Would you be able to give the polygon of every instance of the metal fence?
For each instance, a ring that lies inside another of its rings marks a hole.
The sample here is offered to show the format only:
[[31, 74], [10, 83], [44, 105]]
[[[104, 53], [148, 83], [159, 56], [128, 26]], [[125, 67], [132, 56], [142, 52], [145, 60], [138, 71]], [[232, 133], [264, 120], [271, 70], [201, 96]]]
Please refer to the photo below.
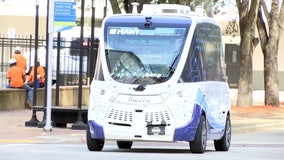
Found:
[[[48, 66], [48, 69], [52, 69], [52, 76], [53, 84], [56, 83], [60, 86], [73, 85], [78, 85], [79, 81], [79, 77], [80, 71], [82, 72], [83, 84], [84, 85], [88, 84], [94, 73], [96, 57], [99, 43], [99, 39], [95, 38], [92, 43], [89, 37], [84, 38], [82, 43], [80, 37], [71, 37], [67, 38], [58, 36], [60, 37], [54, 37], [53, 45], [52, 58], [52, 66]], [[28, 69], [32, 66], [34, 62], [35, 46], [35, 41], [34, 37], [30, 36], [23, 36], [16, 38], [6, 38], [6, 36], [0, 34], [0, 88], [6, 87], [7, 83], [6, 75], [9, 68], [8, 62], [14, 53], [15, 46], [20, 46], [23, 54], [27, 59], [27, 65]], [[37, 56], [42, 66], [46, 67], [46, 48], [45, 44], [46, 40], [42, 38], [38, 38], [38, 47]], [[80, 63], [82, 63], [82, 70], [80, 70]], [[25, 71], [28, 76], [29, 70]], [[82, 47], [82, 53], [81, 50], [81, 45]]]

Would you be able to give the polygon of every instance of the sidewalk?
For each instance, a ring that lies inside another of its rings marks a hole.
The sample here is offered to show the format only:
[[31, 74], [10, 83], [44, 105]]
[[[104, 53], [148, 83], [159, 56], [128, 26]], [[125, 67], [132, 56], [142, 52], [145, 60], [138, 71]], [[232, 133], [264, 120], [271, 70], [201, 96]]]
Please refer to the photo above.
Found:
[[[72, 130], [68, 123], [67, 128], [53, 128], [52, 132], [44, 132], [43, 128], [33, 127], [26, 127], [25, 122], [31, 120], [32, 110], [24, 109], [26, 110], [4, 111], [0, 111], [0, 124], [1, 128], [0, 135], [0, 143], [10, 143], [14, 142], [23, 143], [25, 142], [30, 143], [85, 143], [85, 130]], [[37, 115], [37, 120], [42, 121], [43, 114], [39, 112]]]
[[281, 105], [278, 107], [264, 106], [264, 90], [254, 90], [253, 93], [253, 106], [247, 107], [235, 107], [237, 99], [238, 90], [236, 89], [232, 89], [230, 90], [231, 94], [231, 105], [233, 106], [231, 109], [232, 117], [232, 123], [233, 129], [232, 127], [233, 132], [245, 132], [252, 131], [269, 127], [273, 127], [284, 126], [284, 92], [282, 91], [279, 92], [279, 100]]
[[277, 127], [284, 126], [284, 105], [281, 105], [281, 107], [258, 106], [254, 106], [242, 108], [238, 107], [232, 107], [231, 111], [232, 115], [232, 128], [233, 132], [238, 132], [238, 133], [242, 132], [246, 132], [259, 130], [267, 128], [272, 128]]
[[[65, 128], [53, 128], [53, 132], [45, 132], [43, 128], [31, 127], [25, 127], [25, 122], [31, 120], [32, 110], [16, 110], [14, 111], [0, 111], [0, 124], [1, 128], [0, 135], [0, 143], [24, 142], [37, 143], [85, 143], [85, 130], [71, 130], [71, 124]], [[253, 131], [260, 129], [267, 128], [284, 126], [284, 99], [280, 99], [282, 105], [279, 107], [275, 107], [263, 106], [263, 102], [260, 102], [261, 98], [261, 91], [254, 92], [254, 97], [258, 97], [258, 100], [255, 100], [254, 106], [248, 107], [232, 107], [231, 111], [232, 133], [237, 133]], [[41, 121], [43, 116], [39, 112], [37, 116], [38, 120]], [[281, 98], [284, 98], [284, 94], [281, 93]], [[232, 92], [231, 97], [236, 96]], [[232, 98], [233, 102], [234, 98]]]

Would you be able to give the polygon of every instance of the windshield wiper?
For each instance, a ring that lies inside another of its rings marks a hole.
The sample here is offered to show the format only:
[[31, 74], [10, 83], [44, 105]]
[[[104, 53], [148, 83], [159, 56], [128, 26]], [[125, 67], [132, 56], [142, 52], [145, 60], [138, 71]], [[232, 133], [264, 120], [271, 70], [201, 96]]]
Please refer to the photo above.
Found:
[[178, 54], [175, 58], [173, 62], [169, 67], [169, 72], [170, 74], [174, 73], [177, 65], [176, 63], [179, 58], [181, 54]]
[[175, 58], [171, 65], [167, 68], [169, 68], [168, 71], [169, 71], [167, 75], [168, 76], [163, 77], [161, 81], [162, 82], [164, 82], [171, 78], [171, 77], [175, 71], [177, 66], [177, 62], [180, 57], [181, 54], [178, 54]]

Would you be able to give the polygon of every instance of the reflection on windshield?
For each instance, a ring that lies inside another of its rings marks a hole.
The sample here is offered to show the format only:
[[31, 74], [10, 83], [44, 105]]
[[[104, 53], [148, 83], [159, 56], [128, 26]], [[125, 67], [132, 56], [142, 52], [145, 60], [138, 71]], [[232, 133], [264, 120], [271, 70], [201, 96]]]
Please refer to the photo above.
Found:
[[[109, 31], [106, 38], [107, 39], [106, 46], [106, 57], [109, 71], [112, 78], [117, 81], [122, 83], [133, 84], [152, 84], [161, 83], [169, 79], [172, 74], [172, 65], [180, 53], [184, 42], [185, 28], [157, 28], [153, 30], [140, 30], [134, 27], [110, 27]], [[136, 30], [134, 31], [126, 31], [129, 30]]]
[[155, 74], [151, 72], [133, 52], [126, 51], [106, 50], [107, 56], [109, 64], [109, 71], [111, 75], [111, 77], [120, 82], [131, 84], [140, 84], [142, 83], [153, 84], [162, 76], [159, 74]]

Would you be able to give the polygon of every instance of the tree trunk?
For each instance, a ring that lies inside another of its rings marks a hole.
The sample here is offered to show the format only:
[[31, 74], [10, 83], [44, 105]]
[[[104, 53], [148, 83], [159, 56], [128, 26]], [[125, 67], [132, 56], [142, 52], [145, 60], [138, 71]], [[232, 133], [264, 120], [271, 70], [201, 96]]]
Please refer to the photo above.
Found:
[[[261, 46], [264, 57], [264, 80], [265, 100], [265, 105], [279, 106], [279, 87], [278, 66], [278, 59], [277, 61], [278, 53], [279, 40], [283, 29], [284, 9], [283, 2], [282, 2], [280, 14], [278, 10], [279, 7], [278, 0], [272, 0], [271, 11], [268, 11], [265, 2], [261, 3], [263, 10], [260, 10], [258, 15], [257, 26], [260, 38]], [[264, 19], [268, 21], [268, 28], [266, 27]], [[261, 15], [267, 16], [265, 18]]]
[[278, 0], [272, 0], [271, 10], [270, 14], [271, 20], [269, 26], [269, 38], [266, 48], [265, 46], [264, 59], [264, 68], [265, 98], [265, 103], [266, 105], [279, 106], [279, 89], [278, 70], [278, 66], [277, 57], [279, 40], [279, 36], [278, 17]]
[[265, 105], [278, 106], [279, 106], [279, 95], [278, 68], [277, 57], [278, 47], [278, 43], [276, 42], [271, 42], [270, 44], [269, 42], [264, 52], [264, 77], [265, 97]]
[[239, 13], [239, 17], [240, 21], [239, 22], [241, 38], [241, 50], [240, 73], [240, 77], [238, 85], [238, 91], [237, 106], [243, 107], [247, 106], [251, 106], [253, 101], [252, 96], [252, 89], [253, 91], [252, 84], [252, 55], [254, 51], [254, 45], [252, 42], [253, 37], [254, 39], [255, 25], [256, 19], [258, 11], [259, 5], [260, 0], [256, 0], [252, 1], [248, 0], [236, 0], [237, 5]]
[[113, 14], [118, 14], [122, 13], [120, 8], [119, 7], [118, 1], [116, 0], [110, 0], [110, 2], [113, 12]]
[[240, 73], [240, 77], [238, 85], [238, 91], [237, 106], [243, 107], [252, 105], [252, 54], [253, 50], [251, 48], [251, 35], [250, 31], [245, 31], [249, 29], [245, 29], [243, 34], [241, 42], [241, 62]]

